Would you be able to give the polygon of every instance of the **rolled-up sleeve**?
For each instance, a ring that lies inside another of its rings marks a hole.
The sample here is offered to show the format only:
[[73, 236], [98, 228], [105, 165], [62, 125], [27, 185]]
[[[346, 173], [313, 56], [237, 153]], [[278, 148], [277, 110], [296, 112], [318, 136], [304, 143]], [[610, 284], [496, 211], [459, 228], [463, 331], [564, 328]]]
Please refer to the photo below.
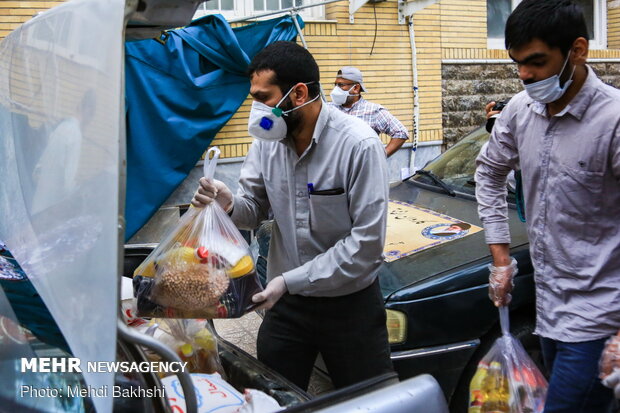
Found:
[[402, 123], [385, 108], [381, 107], [377, 113], [377, 121], [380, 128], [380, 132], [385, 133], [392, 138], [401, 139], [405, 140], [409, 138], [409, 135], [407, 130]]
[[336, 242], [331, 248], [302, 265], [283, 274], [290, 294], [295, 294], [324, 296], [340, 295], [338, 290], [345, 285], [354, 285], [360, 289], [372, 283], [381, 264], [386, 227], [389, 183], [388, 185], [387, 168], [383, 149], [378, 139], [374, 137], [359, 141], [355, 153], [351, 155], [350, 175], [348, 181], [348, 215], [338, 218], [351, 221], [351, 230], [349, 234]]
[[506, 184], [507, 176], [518, 164], [518, 155], [515, 141], [508, 127], [509, 113], [503, 113], [496, 122], [488, 143], [483, 146], [476, 160], [477, 169], [475, 174], [476, 190], [476, 196], [478, 204], [478, 212], [485, 230], [485, 237], [487, 244], [493, 244], [510, 243], [510, 237], [507, 208], [507, 188]]

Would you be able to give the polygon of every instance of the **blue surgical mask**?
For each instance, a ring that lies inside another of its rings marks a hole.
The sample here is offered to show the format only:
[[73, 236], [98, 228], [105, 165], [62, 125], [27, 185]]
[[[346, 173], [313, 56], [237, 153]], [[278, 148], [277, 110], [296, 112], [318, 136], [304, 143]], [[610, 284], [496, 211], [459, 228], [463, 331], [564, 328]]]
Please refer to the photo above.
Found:
[[543, 80], [529, 84], [523, 83], [524, 88], [530, 97], [534, 100], [545, 104], [553, 102], [561, 98], [568, 88], [572, 83], [572, 78], [574, 74], [576, 66], [573, 67], [573, 70], [569, 78], [565, 83], [564, 86], [560, 86], [560, 77], [564, 70], [568, 62], [571, 52], [570, 50], [560, 72], [560, 73]]

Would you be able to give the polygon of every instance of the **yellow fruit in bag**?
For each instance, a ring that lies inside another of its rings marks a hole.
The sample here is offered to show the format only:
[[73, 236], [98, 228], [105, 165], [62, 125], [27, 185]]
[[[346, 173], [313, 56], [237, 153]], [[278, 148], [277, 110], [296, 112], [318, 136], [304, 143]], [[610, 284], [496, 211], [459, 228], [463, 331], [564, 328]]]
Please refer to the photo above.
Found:
[[200, 260], [196, 254], [196, 249], [189, 247], [181, 246], [170, 250], [161, 257], [157, 259], [157, 265], [161, 266], [173, 264], [188, 263], [200, 263]]
[[247, 274], [251, 272], [254, 268], [253, 262], [252, 258], [248, 255], [241, 258], [236, 265], [227, 272], [231, 278], [236, 278]]
[[216, 343], [215, 339], [208, 329], [204, 329], [199, 331], [195, 334], [194, 339], [195, 343], [201, 348], [208, 351], [216, 351]]

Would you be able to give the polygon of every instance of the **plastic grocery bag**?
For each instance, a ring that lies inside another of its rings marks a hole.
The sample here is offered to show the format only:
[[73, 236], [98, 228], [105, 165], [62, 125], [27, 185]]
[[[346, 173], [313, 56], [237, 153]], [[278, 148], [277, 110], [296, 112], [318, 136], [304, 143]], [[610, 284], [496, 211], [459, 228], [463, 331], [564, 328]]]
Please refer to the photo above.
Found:
[[[283, 409], [272, 397], [260, 391], [252, 389], [246, 389], [242, 394], [218, 374], [191, 374], [198, 401], [198, 413], [272, 413]], [[162, 383], [166, 390], [166, 395], [172, 411], [182, 413], [186, 412], [185, 400], [179, 380], [176, 376], [169, 376], [162, 379]]]
[[[218, 374], [191, 374], [191, 378], [193, 382], [198, 404], [198, 413], [235, 413], [244, 403], [244, 398], [242, 394]], [[178, 377], [174, 376], [169, 376], [162, 379], [162, 383], [165, 388], [165, 392], [172, 412], [186, 413], [185, 398]]]
[[224, 371], [220, 361], [217, 345], [216, 337], [209, 323], [205, 320], [171, 319], [155, 319], [158, 324], [158, 329], [153, 332], [153, 336], [166, 345], [178, 354], [182, 361], [187, 362], [186, 369], [192, 373], [202, 373], [211, 374], [218, 373], [224, 377]]
[[[255, 269], [255, 264], [248, 245], [227, 214], [216, 201], [203, 208], [190, 208], [181, 218], [177, 227], [173, 229], [134, 272], [134, 294], [137, 299], [138, 315], [173, 318], [233, 318], [241, 316], [256, 306], [251, 300], [252, 296], [262, 290]], [[212, 179], [220, 150], [212, 147], [207, 153], [204, 166], [204, 176], [208, 179]]]
[[513, 413], [539, 413], [543, 411], [545, 402], [548, 384], [543, 375], [528, 355], [518, 339], [512, 336], [509, 331], [508, 307], [499, 307], [502, 332], [502, 337], [498, 338], [491, 349], [480, 362], [477, 370], [470, 384], [470, 397], [468, 413], [500, 412]]
[[[216, 335], [207, 320], [193, 319], [166, 319], [160, 318], [144, 319], [135, 317], [130, 319], [128, 325], [142, 333], [151, 336], [164, 344], [178, 355], [182, 361], [187, 363], [183, 370], [191, 373], [219, 374], [225, 376], [224, 370], [219, 357]], [[149, 360], [154, 361], [161, 361], [161, 355], [146, 348], [144, 350]], [[162, 377], [171, 373], [159, 373]]]

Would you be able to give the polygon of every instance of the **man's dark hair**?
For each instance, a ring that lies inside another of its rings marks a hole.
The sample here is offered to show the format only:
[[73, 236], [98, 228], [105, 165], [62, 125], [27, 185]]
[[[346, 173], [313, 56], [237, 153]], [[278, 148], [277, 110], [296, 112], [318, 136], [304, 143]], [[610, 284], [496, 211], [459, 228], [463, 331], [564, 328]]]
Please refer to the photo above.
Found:
[[588, 40], [588, 32], [583, 12], [582, 7], [569, 0], [523, 0], [515, 9], [508, 18], [505, 29], [505, 49], [517, 49], [536, 39], [543, 41], [551, 48], [559, 48], [565, 57], [577, 38], [582, 37]]
[[274, 72], [273, 83], [277, 85], [284, 94], [297, 83], [308, 83], [309, 95], [310, 99], [316, 97], [320, 91], [320, 77], [318, 65], [312, 55], [305, 48], [292, 42], [282, 41], [277, 41], [264, 48], [253, 59], [248, 68], [247, 74], [250, 76], [255, 73], [270, 69]]

